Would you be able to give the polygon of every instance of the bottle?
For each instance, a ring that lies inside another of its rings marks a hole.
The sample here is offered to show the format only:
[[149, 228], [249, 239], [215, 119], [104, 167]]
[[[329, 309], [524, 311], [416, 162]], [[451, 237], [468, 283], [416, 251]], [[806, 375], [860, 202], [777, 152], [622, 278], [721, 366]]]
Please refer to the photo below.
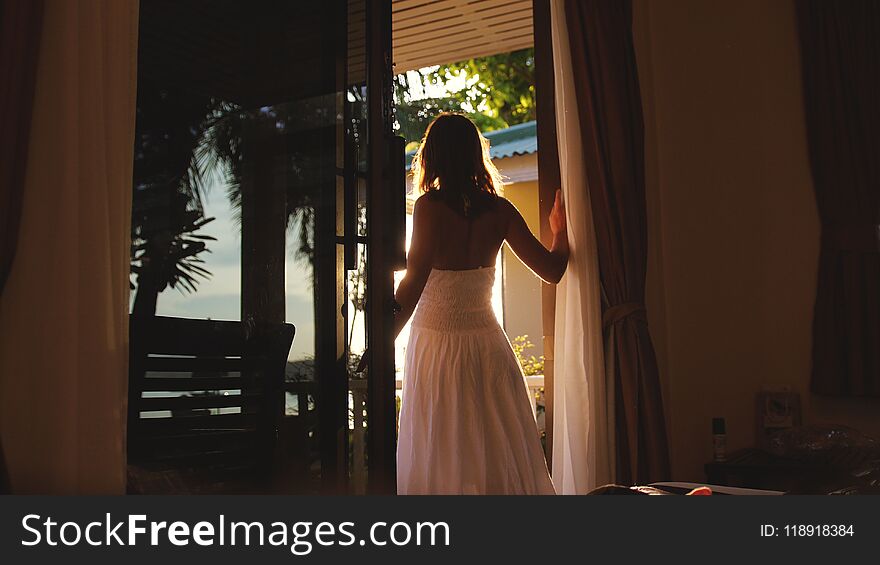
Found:
[[713, 440], [713, 457], [714, 461], [725, 461], [727, 457], [726, 450], [726, 432], [725, 419], [722, 417], [717, 417], [712, 420]]

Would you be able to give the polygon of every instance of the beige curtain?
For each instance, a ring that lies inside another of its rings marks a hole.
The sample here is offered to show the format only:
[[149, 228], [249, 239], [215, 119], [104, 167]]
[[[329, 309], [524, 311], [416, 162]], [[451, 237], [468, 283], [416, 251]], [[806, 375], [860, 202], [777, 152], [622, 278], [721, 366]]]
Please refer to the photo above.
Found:
[[606, 370], [604, 366], [600, 287], [596, 242], [582, 149], [577, 103], [572, 75], [571, 61], [563, 0], [551, 0], [551, 24], [552, 28], [557, 132], [562, 185], [568, 220], [568, 233], [572, 254], [567, 272], [557, 288], [556, 297], [552, 471], [555, 486], [559, 494], [582, 494], [596, 487], [614, 481], [614, 446], [613, 407], [613, 386], [606, 386]]
[[13, 493], [79, 494], [125, 492], [125, 437], [128, 340], [127, 335], [132, 165], [136, 90], [137, 0], [46, 0], [17, 254], [0, 303], [0, 427]]
[[647, 261], [647, 221], [644, 174], [644, 131], [641, 100], [632, 36], [632, 0], [570, 0], [564, 3], [571, 62], [571, 77], [580, 112], [579, 122], [589, 199], [591, 203], [602, 294], [606, 373], [606, 390], [614, 391], [614, 439], [615, 481], [624, 484], [639, 484], [668, 479], [669, 461], [659, 375], [644, 304]]

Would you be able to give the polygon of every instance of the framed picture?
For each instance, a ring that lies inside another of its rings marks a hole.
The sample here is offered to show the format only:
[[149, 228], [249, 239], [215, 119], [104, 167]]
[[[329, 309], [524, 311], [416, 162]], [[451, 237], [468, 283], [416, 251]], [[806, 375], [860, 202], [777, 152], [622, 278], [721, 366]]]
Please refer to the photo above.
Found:
[[756, 443], [758, 447], [767, 449], [769, 442], [769, 437], [776, 431], [801, 425], [801, 406], [799, 394], [788, 390], [780, 391], [763, 391], [758, 393], [756, 397]]

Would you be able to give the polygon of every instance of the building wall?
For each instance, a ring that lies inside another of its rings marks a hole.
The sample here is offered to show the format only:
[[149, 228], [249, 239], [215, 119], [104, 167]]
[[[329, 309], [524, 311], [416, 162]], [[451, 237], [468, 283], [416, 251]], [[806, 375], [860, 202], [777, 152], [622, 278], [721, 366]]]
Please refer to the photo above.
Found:
[[755, 394], [765, 387], [788, 387], [800, 393], [806, 423], [841, 423], [880, 435], [880, 401], [818, 398], [809, 393], [812, 312], [819, 244], [819, 226], [808, 163], [794, 7], [790, 0], [737, 0], [635, 0], [634, 31], [645, 115], [650, 248], [648, 283], [648, 312], [662, 373], [674, 479], [704, 481], [703, 464], [711, 458], [711, 418], [726, 417], [729, 450], [755, 444]]
[[[503, 295], [505, 331], [511, 339], [521, 335], [527, 335], [535, 347], [526, 351], [527, 355], [539, 356], [543, 354], [543, 340], [540, 281], [513, 253], [505, 243], [502, 253], [504, 280]], [[539, 231], [538, 185], [536, 181], [528, 181], [506, 185], [504, 195], [521, 213], [532, 232], [537, 235]], [[504, 161], [515, 161], [520, 157], [501, 160], [498, 164], [503, 167]]]

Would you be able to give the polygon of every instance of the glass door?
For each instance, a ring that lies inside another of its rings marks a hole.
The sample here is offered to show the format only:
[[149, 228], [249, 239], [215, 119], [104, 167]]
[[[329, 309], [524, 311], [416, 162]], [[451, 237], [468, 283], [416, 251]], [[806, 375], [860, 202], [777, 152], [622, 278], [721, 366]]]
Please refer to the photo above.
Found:
[[[141, 4], [139, 51], [137, 133], [133, 192], [132, 321], [158, 316], [234, 321], [243, 331], [288, 323], [297, 331], [276, 385], [263, 389], [188, 390], [185, 380], [172, 391], [151, 391], [163, 398], [212, 397], [202, 419], [225, 415], [233, 432], [245, 430], [248, 396], [272, 393], [274, 430], [271, 472], [262, 484], [240, 486], [242, 491], [305, 493], [392, 492], [394, 443], [394, 372], [390, 312], [395, 229], [393, 208], [381, 208], [389, 199], [390, 65], [390, 0], [327, 0], [320, 2], [182, 2], [155, 0]], [[365, 374], [353, 370], [367, 345], [374, 352]], [[173, 418], [182, 415], [158, 411], [152, 417]]]

